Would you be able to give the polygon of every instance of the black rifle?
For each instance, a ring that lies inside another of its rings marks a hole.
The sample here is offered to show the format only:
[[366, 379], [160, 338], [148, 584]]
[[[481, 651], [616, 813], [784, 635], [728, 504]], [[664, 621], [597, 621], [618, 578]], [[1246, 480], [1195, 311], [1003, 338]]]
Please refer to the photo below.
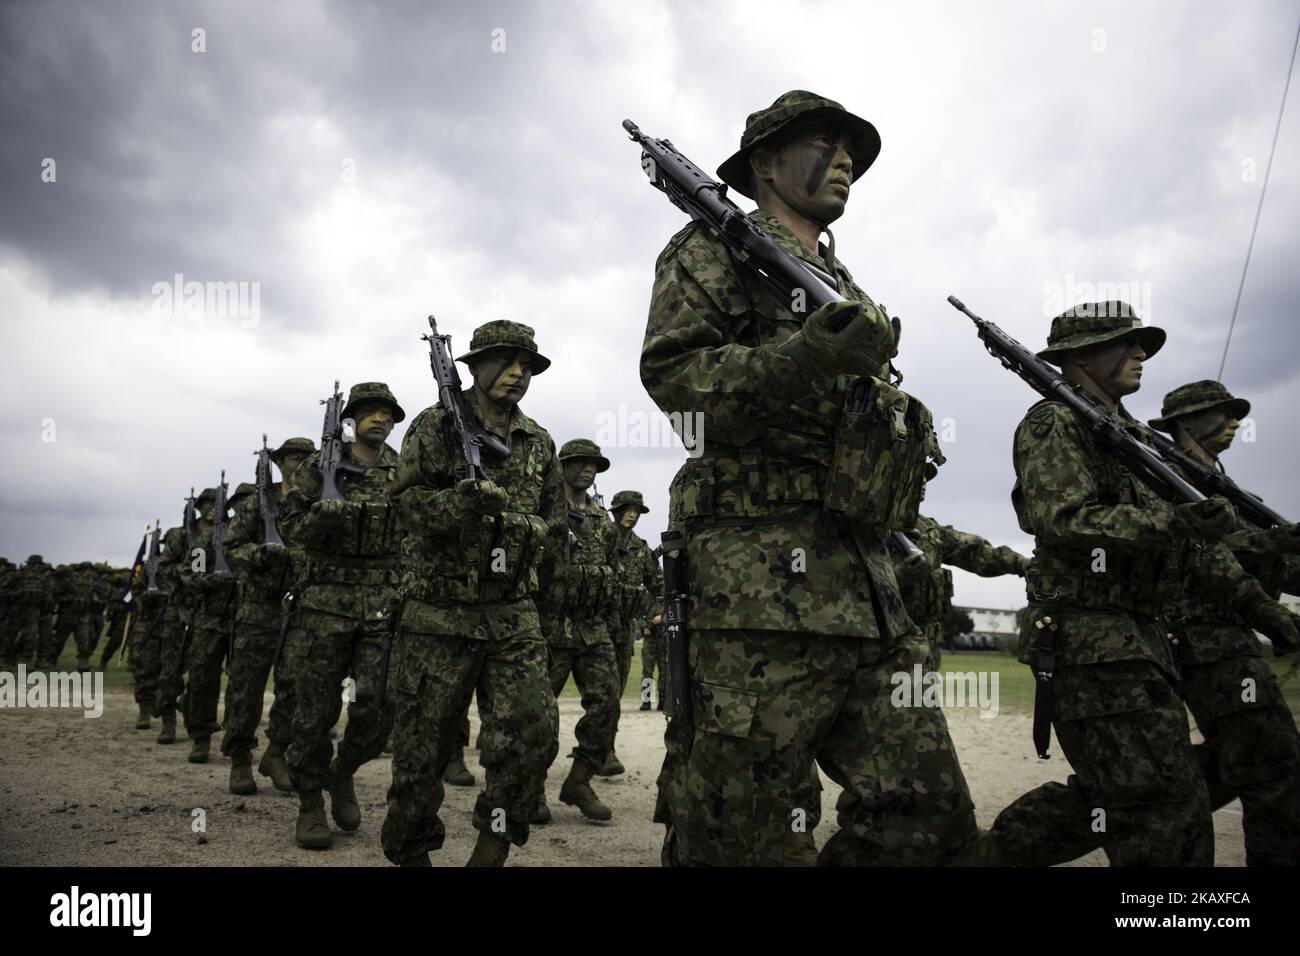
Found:
[[[668, 140], [648, 137], [630, 120], [624, 120], [622, 126], [642, 150], [642, 167], [654, 187], [663, 192], [673, 204], [714, 233], [738, 263], [745, 263], [782, 301], [793, 302], [798, 295], [808, 314], [829, 303], [848, 301], [839, 291], [836, 279], [820, 269], [789, 254], [758, 224], [728, 198], [726, 185], [715, 180], [688, 159]], [[902, 532], [894, 531], [892, 535], [894, 549], [905, 555], [921, 552]], [[836, 321], [836, 332], [850, 319], [846, 316]]]
[[191, 554], [194, 548], [197, 535], [197, 530], [195, 522], [196, 500], [192, 486], [189, 498], [187, 499], [183, 523], [187, 551]]
[[390, 610], [386, 624], [382, 644], [381, 666], [378, 687], [378, 701], [381, 709], [385, 702], [389, 671], [392, 645], [405, 601], [405, 592], [399, 591], [396, 603]]
[[1189, 478], [1192, 483], [1207, 496], [1219, 495], [1229, 500], [1243, 518], [1262, 528], [1288, 525], [1292, 523], [1266, 505], [1260, 497], [1241, 488], [1228, 476], [1196, 459], [1166, 435], [1146, 425], [1139, 425], [1140, 428], [1167, 461], [1178, 466]]
[[320, 402], [326, 406], [321, 443], [317, 466], [322, 479], [321, 501], [346, 501], [341, 486], [342, 477], [346, 475], [360, 476], [365, 474], [365, 468], [352, 462], [345, 443], [354, 439], [344, 437], [341, 413], [345, 403], [336, 379], [331, 397]]
[[180, 683], [182, 694], [184, 691], [185, 662], [192, 635], [194, 623], [198, 608], [198, 600], [194, 599], [193, 603], [184, 629], [177, 662], [176, 680]]
[[[975, 315], [957, 298], [949, 295], [948, 302], [975, 322], [979, 337], [990, 353], [1044, 397], [1065, 404], [1081, 418], [1110, 452], [1161, 496], [1171, 501], [1205, 501], [1205, 496], [1170, 468], [1155, 450], [1140, 441], [1124, 428], [1122, 424], [1084, 394], [1080, 388], [1067, 382], [1060, 372], [994, 324]], [[1031, 666], [1035, 676], [1035, 699], [1032, 736], [1039, 759], [1049, 759], [1050, 728], [1054, 707], [1054, 673], [1057, 659], [1056, 646], [1057, 626], [1048, 615], [1037, 622]]]
[[482, 454], [485, 449], [494, 461], [503, 461], [508, 455], [508, 448], [497, 438], [486, 431], [466, 405], [458, 372], [450, 354], [450, 335], [439, 335], [434, 315], [428, 315], [430, 333], [420, 337], [429, 344], [431, 370], [438, 387], [439, 403], [448, 414], [458, 437], [468, 470], [468, 477], [477, 483], [488, 479], [482, 467]]
[[1170, 501], [1197, 502], [1207, 497], [1167, 465], [1158, 452], [1132, 435], [1121, 422], [1084, 394], [1080, 387], [1070, 384], [1060, 372], [994, 324], [975, 315], [957, 297], [949, 296], [948, 302], [975, 322], [980, 339], [990, 353], [1044, 397], [1064, 404], [1081, 418], [1110, 452], [1162, 497]]
[[128, 613], [134, 608], [134, 585], [143, 568], [145, 556], [151, 530], [146, 525], [146, 530], [143, 536], [135, 557], [131, 565], [127, 580], [119, 597], [120, 602], [127, 605]]
[[255, 452], [257, 460], [255, 477], [259, 511], [263, 522], [264, 544], [272, 546], [283, 546], [283, 541], [277, 529], [278, 503], [271, 475], [271, 461], [266, 434], [264, 434], [262, 448]]
[[688, 638], [686, 616], [687, 599], [685, 538], [681, 531], [671, 530], [661, 534], [665, 590], [663, 601], [663, 623], [667, 636], [668, 681], [672, 710], [670, 717], [674, 731], [681, 742], [686, 745], [693, 739], [694, 727], [688, 665]]
[[222, 470], [220, 483], [217, 489], [215, 509], [215, 519], [213, 524], [211, 541], [214, 558], [214, 573], [219, 576], [228, 577], [233, 575], [225, 555], [223, 546], [228, 520], [227, 516], [228, 508], [227, 492], [228, 488], [225, 478], [224, 470]]
[[154, 594], [159, 590], [158, 583], [158, 570], [160, 555], [160, 541], [161, 537], [160, 524], [160, 518], [156, 520], [150, 539], [147, 563], [145, 567], [147, 586], [147, 591]]
[[296, 598], [296, 594], [291, 590], [286, 592], [282, 600], [282, 610], [280, 626], [273, 658], [273, 666], [279, 667], [287, 634], [289, 629]]

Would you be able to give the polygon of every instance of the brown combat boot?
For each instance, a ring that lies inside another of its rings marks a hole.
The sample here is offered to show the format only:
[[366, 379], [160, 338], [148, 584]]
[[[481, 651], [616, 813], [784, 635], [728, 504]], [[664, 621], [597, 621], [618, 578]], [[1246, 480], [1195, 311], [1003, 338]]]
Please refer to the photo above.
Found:
[[231, 755], [231, 765], [229, 785], [230, 793], [238, 795], [250, 795], [257, 792], [257, 786], [252, 773], [250, 751]]
[[324, 811], [324, 802], [321, 790], [300, 791], [300, 806], [296, 826], [295, 838], [298, 845], [306, 849], [327, 849], [332, 846], [333, 836]]
[[355, 791], [353, 777], [354, 771], [341, 765], [339, 760], [336, 756], [329, 766], [329, 789], [331, 800], [331, 814], [334, 820], [344, 831], [353, 832], [359, 828], [361, 817], [360, 810]]
[[464, 762], [464, 748], [457, 748], [442, 775], [442, 781], [452, 786], [465, 787], [472, 787], [477, 783], [473, 774], [469, 771]]
[[575, 756], [571, 771], [562, 786], [560, 793], [561, 802], [578, 808], [584, 817], [598, 821], [607, 821], [613, 818], [611, 810], [601, 802], [590, 785], [590, 781], [594, 773], [594, 767], [584, 759]]
[[151, 729], [151, 713], [149, 708], [144, 705], [140, 705], [138, 709], [138, 714], [134, 729], [141, 730], [146, 730]]
[[597, 774], [604, 777], [616, 776], [625, 773], [625, 768], [617, 756], [614, 750], [611, 749], [608, 758]]
[[175, 713], [161, 715], [162, 728], [156, 740], [157, 744], [174, 744], [176, 741], [176, 717]]
[[258, 770], [259, 774], [270, 777], [275, 789], [284, 792], [293, 792], [290, 772], [285, 759], [283, 745], [273, 741], [268, 744], [259, 763]]
[[480, 831], [473, 851], [466, 865], [468, 867], [503, 867], [508, 857], [511, 843], [507, 837], [487, 831]]
[[210, 736], [201, 736], [193, 738], [192, 750], [188, 756], [188, 761], [192, 763], [204, 763], [208, 762], [210, 750]]

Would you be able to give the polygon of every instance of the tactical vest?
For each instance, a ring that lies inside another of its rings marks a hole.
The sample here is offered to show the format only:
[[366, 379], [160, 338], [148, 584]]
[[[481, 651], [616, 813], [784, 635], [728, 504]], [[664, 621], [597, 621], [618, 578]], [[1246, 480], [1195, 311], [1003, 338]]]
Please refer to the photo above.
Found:
[[[1030, 603], [1113, 610], [1158, 617], [1178, 612], [1197, 547], [1189, 542], [1177, 542], [1159, 551], [1145, 550], [1133, 558], [1106, 549], [1102, 554], [1061, 554], [1036, 546], [1025, 580]], [[1100, 502], [1105, 505], [1154, 503], [1158, 507], [1169, 507], [1151, 491], [1137, 488], [1138, 479], [1085, 432], [1096, 467], [1089, 472]], [[1020, 484], [1018, 480], [1011, 496], [1020, 514]]]
[[[601, 533], [592, 531], [585, 523], [605, 521], [603, 509], [589, 501], [580, 523], [570, 514], [570, 528], [575, 529], [571, 538], [570, 560], [564, 571], [565, 595], [563, 610], [571, 618], [583, 618], [599, 614], [615, 602], [618, 591], [618, 578], [616, 569], [608, 564]], [[611, 526], [609, 533], [615, 533]]]

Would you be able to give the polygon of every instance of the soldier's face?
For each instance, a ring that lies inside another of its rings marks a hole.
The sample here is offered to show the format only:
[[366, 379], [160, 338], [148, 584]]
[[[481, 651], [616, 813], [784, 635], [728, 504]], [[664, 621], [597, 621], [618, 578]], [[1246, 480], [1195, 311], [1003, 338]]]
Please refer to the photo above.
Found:
[[563, 473], [565, 482], [577, 490], [584, 490], [590, 487], [594, 480], [597, 473], [597, 463], [595, 459], [587, 458], [574, 458], [566, 461], [563, 466]]
[[1143, 364], [1147, 356], [1136, 335], [1130, 335], [1083, 350], [1079, 364], [1085, 368], [1095, 383], [1104, 389], [1114, 398], [1119, 398], [1136, 392], [1140, 388]]
[[506, 406], [516, 405], [525, 395], [531, 382], [532, 368], [532, 353], [523, 349], [494, 349], [484, 354], [471, 370], [476, 386], [496, 404]]
[[634, 528], [638, 522], [640, 517], [640, 510], [634, 506], [628, 506], [621, 510], [618, 521], [620, 527], [627, 530]]
[[1200, 446], [1216, 457], [1230, 447], [1240, 423], [1238, 419], [1232, 417], [1222, 410], [1212, 408], [1178, 418], [1178, 420]]
[[756, 179], [761, 180], [787, 205], [805, 217], [823, 226], [833, 223], [843, 214], [852, 185], [853, 165], [849, 141], [842, 131], [831, 126], [813, 125], [795, 130], [777, 146], [755, 150], [752, 164]]
[[287, 478], [305, 461], [307, 456], [301, 453], [287, 453], [282, 457], [280, 467], [282, 477]]
[[377, 447], [382, 445], [394, 428], [393, 411], [388, 405], [381, 403], [363, 403], [358, 405], [354, 411], [355, 433], [359, 442], [370, 447]]

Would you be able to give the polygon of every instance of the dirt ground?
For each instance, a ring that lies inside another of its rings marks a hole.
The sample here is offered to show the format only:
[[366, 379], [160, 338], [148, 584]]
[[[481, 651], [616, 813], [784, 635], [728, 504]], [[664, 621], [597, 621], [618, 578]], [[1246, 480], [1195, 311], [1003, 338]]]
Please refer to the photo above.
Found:
[[[327, 852], [303, 851], [293, 841], [297, 797], [277, 791], [260, 775], [258, 794], [240, 798], [227, 792], [229, 762], [219, 755], [219, 736], [213, 739], [213, 759], [203, 766], [187, 763], [188, 741], [162, 747], [154, 742], [159, 722], [148, 732], [134, 730], [135, 706], [128, 692], [107, 691], [103, 717], [90, 720], [71, 710], [0, 710], [0, 865], [141, 866], [287, 866], [388, 865], [377, 843], [390, 771], [388, 756], [365, 766], [356, 777], [364, 821], [354, 834], [337, 831], [334, 848]], [[558, 802], [558, 789], [568, 764], [561, 755], [546, 787], [555, 822], [534, 829], [526, 848], [512, 850], [510, 865], [559, 866], [657, 866], [663, 829], [651, 821], [664, 725], [662, 713], [638, 711], [634, 700], [625, 700], [617, 749], [628, 773], [595, 782], [600, 796], [614, 811], [612, 823], [585, 822], [576, 810]], [[989, 825], [1001, 807], [1040, 782], [1065, 779], [1069, 766], [1058, 756], [1044, 763], [1031, 752], [1029, 714], [1004, 712], [996, 720], [981, 719], [975, 710], [954, 710], [947, 716], [983, 826]], [[478, 788], [448, 788], [442, 816], [449, 832], [442, 852], [433, 854], [435, 865], [463, 865], [477, 835], [469, 823]], [[1239, 803], [1215, 813], [1218, 865], [1244, 866]], [[824, 778], [824, 819], [816, 834], [820, 844], [834, 832], [833, 807], [840, 788]], [[562, 755], [569, 751], [580, 706], [574, 699], [561, 699]], [[192, 831], [196, 809], [206, 817], [206, 833]], [[1098, 851], [1075, 865], [1106, 865]], [[481, 783], [482, 771], [472, 750], [466, 760]]]

